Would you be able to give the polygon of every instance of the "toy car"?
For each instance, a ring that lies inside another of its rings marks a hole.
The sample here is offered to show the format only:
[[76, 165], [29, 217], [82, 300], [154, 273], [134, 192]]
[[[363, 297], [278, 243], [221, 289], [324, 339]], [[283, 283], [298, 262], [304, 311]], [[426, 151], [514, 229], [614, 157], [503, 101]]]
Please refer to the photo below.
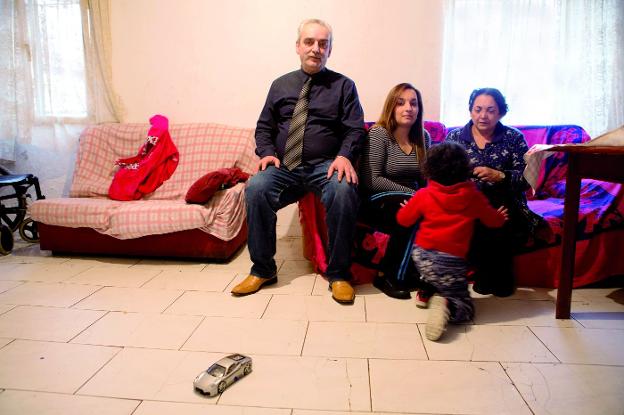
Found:
[[209, 396], [220, 394], [230, 385], [244, 376], [249, 374], [252, 370], [252, 361], [250, 357], [239, 354], [232, 354], [217, 361], [206, 370], [199, 374], [194, 381], [194, 388], [200, 392]]

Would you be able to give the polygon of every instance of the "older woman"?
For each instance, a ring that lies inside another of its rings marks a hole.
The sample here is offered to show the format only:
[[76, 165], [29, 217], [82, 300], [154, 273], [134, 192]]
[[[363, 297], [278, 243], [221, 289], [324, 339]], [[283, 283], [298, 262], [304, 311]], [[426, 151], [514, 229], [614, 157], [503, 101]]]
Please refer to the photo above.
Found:
[[490, 229], [477, 225], [469, 258], [476, 268], [473, 288], [477, 293], [504, 296], [511, 295], [515, 290], [515, 284], [512, 268], [512, 252], [515, 244], [524, 244], [529, 236], [541, 222], [541, 218], [528, 209], [525, 191], [530, 187], [522, 175], [525, 165], [523, 157], [528, 148], [525, 138], [519, 130], [504, 125], [499, 121], [509, 111], [504, 96], [497, 88], [482, 88], [472, 91], [469, 100], [469, 108], [471, 120], [463, 127], [450, 132], [445, 140], [458, 143], [466, 148], [473, 168], [473, 179], [495, 208], [502, 206], [508, 207], [510, 219], [502, 229]]
[[401, 83], [392, 88], [386, 98], [380, 118], [374, 126], [370, 129], [360, 162], [361, 187], [366, 199], [361, 208], [361, 214], [364, 221], [391, 235], [385, 258], [381, 266], [383, 274], [374, 280], [374, 285], [391, 297], [407, 299], [411, 297], [409, 288], [404, 278], [408, 273], [407, 268], [411, 266], [410, 254], [412, 230], [404, 228], [397, 224], [395, 216], [402, 202], [408, 200], [415, 191], [425, 183], [421, 170], [421, 165], [430, 144], [430, 137], [423, 127], [423, 107], [421, 93], [409, 83]]

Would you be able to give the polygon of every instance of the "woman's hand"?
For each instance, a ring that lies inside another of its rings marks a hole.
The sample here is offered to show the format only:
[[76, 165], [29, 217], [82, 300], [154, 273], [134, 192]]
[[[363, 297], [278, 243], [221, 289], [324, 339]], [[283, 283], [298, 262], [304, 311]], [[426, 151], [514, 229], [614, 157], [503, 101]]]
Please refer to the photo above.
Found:
[[485, 182], [497, 183], [503, 181], [505, 177], [505, 173], [504, 172], [487, 167], [483, 166], [479, 166], [473, 169], [473, 175], [479, 179]]
[[509, 220], [508, 211], [508, 210], [505, 206], [501, 206], [497, 209], [497, 213], [498, 212], [504, 217], [505, 221]]

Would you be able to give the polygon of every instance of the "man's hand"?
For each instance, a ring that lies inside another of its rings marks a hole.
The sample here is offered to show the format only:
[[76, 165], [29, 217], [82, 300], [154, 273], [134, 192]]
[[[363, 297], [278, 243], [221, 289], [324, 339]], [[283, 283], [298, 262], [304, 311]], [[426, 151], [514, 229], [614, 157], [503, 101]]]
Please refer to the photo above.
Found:
[[479, 166], [474, 168], [473, 175], [479, 179], [485, 182], [490, 182], [494, 183], [501, 182], [505, 177], [504, 172], [487, 167], [483, 166]]
[[269, 165], [273, 164], [277, 168], [281, 167], [280, 166], [280, 161], [277, 157], [273, 156], [265, 156], [260, 160], [258, 164], [258, 168], [260, 171], [264, 171]]
[[327, 179], [329, 179], [333, 174], [335, 170], [338, 174], [338, 181], [340, 182], [344, 176], [348, 183], [358, 184], [358, 179], [357, 174], [351, 163], [349, 159], [343, 156], [337, 156], [330, 166], [328, 170]]

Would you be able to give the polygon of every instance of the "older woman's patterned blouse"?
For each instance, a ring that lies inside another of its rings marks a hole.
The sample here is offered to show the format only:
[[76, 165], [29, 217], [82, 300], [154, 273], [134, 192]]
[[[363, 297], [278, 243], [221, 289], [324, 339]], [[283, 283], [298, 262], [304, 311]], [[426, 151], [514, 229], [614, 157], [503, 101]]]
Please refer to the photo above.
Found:
[[[486, 182], [473, 178], [478, 186], [496, 208], [502, 204], [509, 208], [513, 220], [523, 219], [528, 231], [532, 232], [539, 223], [541, 218], [528, 209], [525, 192], [530, 187], [523, 176], [523, 172], [526, 164], [523, 157], [529, 149], [523, 134], [518, 130], [512, 127], [505, 126], [499, 122], [495, 129], [492, 141], [482, 149], [477, 146], [472, 133], [472, 120], [463, 127], [453, 130], [446, 136], [446, 141], [456, 142], [464, 147], [468, 154], [472, 167], [485, 166], [505, 173], [505, 179], [499, 183]], [[522, 216], [514, 218], [514, 214]]]

